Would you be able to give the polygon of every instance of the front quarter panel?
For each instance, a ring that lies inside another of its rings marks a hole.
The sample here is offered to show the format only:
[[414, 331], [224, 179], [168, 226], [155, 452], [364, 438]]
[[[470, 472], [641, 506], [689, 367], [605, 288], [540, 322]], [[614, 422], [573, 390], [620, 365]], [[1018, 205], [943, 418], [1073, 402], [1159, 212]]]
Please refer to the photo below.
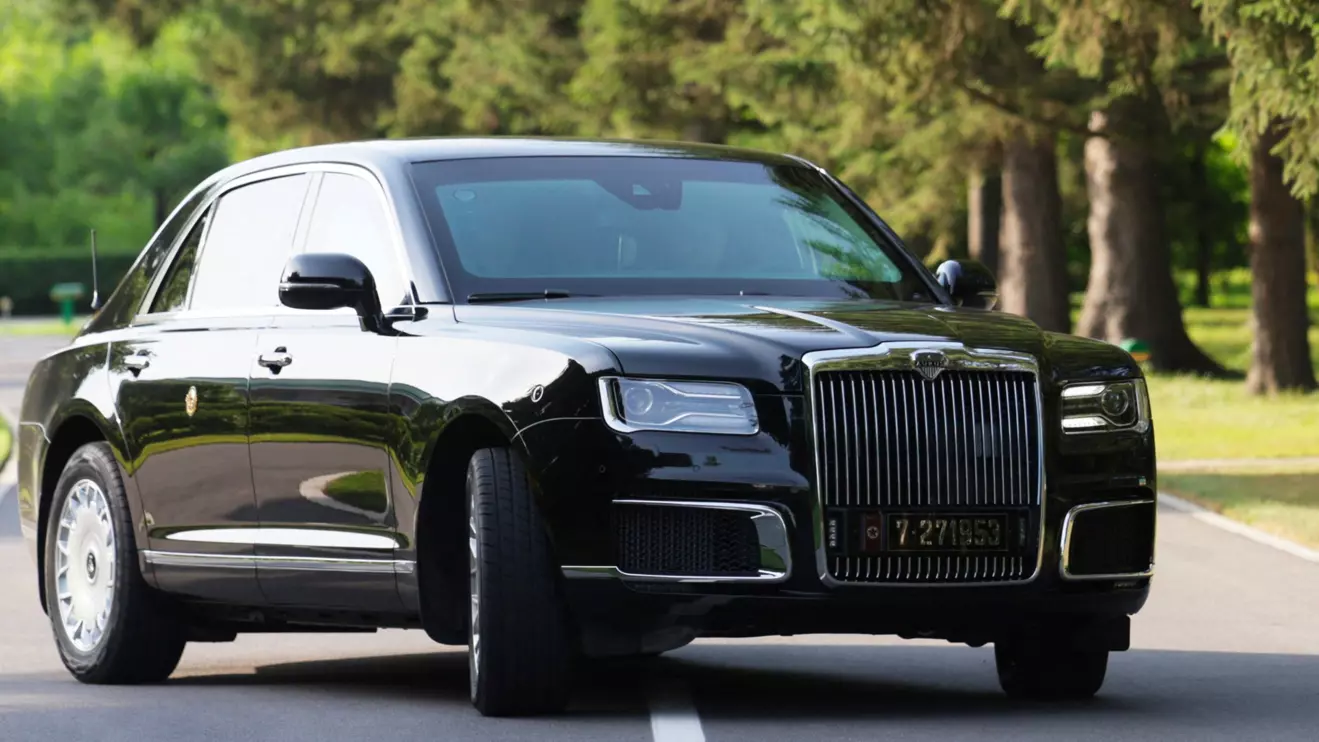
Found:
[[549, 421], [599, 419], [595, 380], [601, 374], [618, 370], [614, 357], [596, 344], [569, 338], [554, 338], [516, 330], [477, 328], [436, 318], [410, 330], [417, 334], [400, 338], [392, 374], [390, 407], [401, 422], [392, 446], [396, 456], [392, 486], [394, 505], [407, 550], [398, 558], [412, 559], [416, 517], [428, 466], [451, 423], [476, 415], [498, 430], [503, 439], [514, 442], [514, 449], [526, 455], [522, 433]]
[[[77, 427], [86, 432], [89, 423], [111, 447], [118, 462], [136, 521], [140, 510], [135, 487], [125, 468], [125, 449], [110, 389], [108, 365], [109, 344], [98, 338], [85, 337], [37, 362], [28, 380], [19, 421], [18, 462], [19, 476], [18, 505], [21, 527], [34, 559], [39, 559], [42, 540], [40, 526], [47, 503], [42, 494], [55, 484], [46, 477], [57, 478], [63, 463], [51, 461], [52, 471], [46, 472], [48, 456], [69, 454], [61, 446]], [[135, 533], [139, 546], [143, 545], [141, 533]]]

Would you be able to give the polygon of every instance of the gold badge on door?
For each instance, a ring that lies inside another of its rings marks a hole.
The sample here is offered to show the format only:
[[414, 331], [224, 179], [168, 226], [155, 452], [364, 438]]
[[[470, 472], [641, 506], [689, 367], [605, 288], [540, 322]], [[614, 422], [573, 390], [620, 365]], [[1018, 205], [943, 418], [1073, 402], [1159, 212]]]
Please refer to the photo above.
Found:
[[196, 388], [195, 387], [190, 387], [185, 397], [185, 408], [188, 416], [191, 417], [196, 413], [198, 402], [198, 396]]

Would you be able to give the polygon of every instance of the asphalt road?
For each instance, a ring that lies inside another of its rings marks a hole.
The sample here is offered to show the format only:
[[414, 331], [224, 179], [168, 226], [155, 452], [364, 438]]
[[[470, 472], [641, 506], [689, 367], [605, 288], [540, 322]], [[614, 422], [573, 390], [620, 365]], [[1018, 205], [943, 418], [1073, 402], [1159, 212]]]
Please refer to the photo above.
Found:
[[[77, 684], [62, 669], [35, 594], [36, 576], [18, 534], [11, 482], [0, 480], [0, 740], [94, 739], [101, 740], [503, 740], [908, 740], [1313, 740], [1319, 737], [1319, 566], [1204, 524], [1183, 513], [1161, 508], [1157, 577], [1152, 600], [1134, 622], [1133, 651], [1114, 655], [1105, 691], [1093, 702], [1055, 706], [1011, 703], [997, 691], [990, 649], [856, 637], [808, 637], [694, 644], [650, 663], [596, 670], [582, 679], [570, 714], [553, 719], [491, 720], [481, 718], [466, 701], [466, 652], [435, 646], [418, 632], [391, 631], [373, 635], [248, 636], [230, 644], [190, 646], [173, 679], [150, 687], [94, 687]], [[0, 411], [16, 412], [29, 363], [52, 346], [50, 340], [0, 337]]]

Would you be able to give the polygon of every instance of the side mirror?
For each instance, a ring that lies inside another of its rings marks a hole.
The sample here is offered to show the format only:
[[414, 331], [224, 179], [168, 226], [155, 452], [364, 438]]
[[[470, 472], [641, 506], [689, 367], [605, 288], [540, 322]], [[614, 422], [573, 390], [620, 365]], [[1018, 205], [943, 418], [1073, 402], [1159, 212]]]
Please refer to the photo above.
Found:
[[309, 253], [293, 256], [286, 265], [279, 289], [279, 297], [282, 304], [291, 308], [313, 310], [325, 310], [350, 307], [372, 327], [378, 327], [381, 311], [374, 280], [370, 271], [362, 261], [350, 255], [334, 253]]
[[938, 266], [936, 273], [937, 280], [949, 294], [957, 305], [970, 308], [993, 309], [998, 300], [996, 279], [986, 266], [976, 261], [964, 260], [947, 260]]

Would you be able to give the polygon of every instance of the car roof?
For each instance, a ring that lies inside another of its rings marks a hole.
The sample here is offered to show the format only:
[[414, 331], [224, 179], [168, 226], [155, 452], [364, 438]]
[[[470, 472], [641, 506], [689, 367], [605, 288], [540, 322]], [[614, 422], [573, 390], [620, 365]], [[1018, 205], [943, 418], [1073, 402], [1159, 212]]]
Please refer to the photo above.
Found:
[[427, 138], [371, 140], [299, 147], [260, 156], [234, 164], [216, 174], [216, 179], [227, 180], [270, 168], [318, 162], [332, 162], [380, 167], [417, 162], [493, 158], [566, 156], [616, 156], [712, 159], [753, 162], [771, 165], [801, 164], [802, 160], [786, 155], [720, 145], [667, 141], [510, 137], [437, 137]]

